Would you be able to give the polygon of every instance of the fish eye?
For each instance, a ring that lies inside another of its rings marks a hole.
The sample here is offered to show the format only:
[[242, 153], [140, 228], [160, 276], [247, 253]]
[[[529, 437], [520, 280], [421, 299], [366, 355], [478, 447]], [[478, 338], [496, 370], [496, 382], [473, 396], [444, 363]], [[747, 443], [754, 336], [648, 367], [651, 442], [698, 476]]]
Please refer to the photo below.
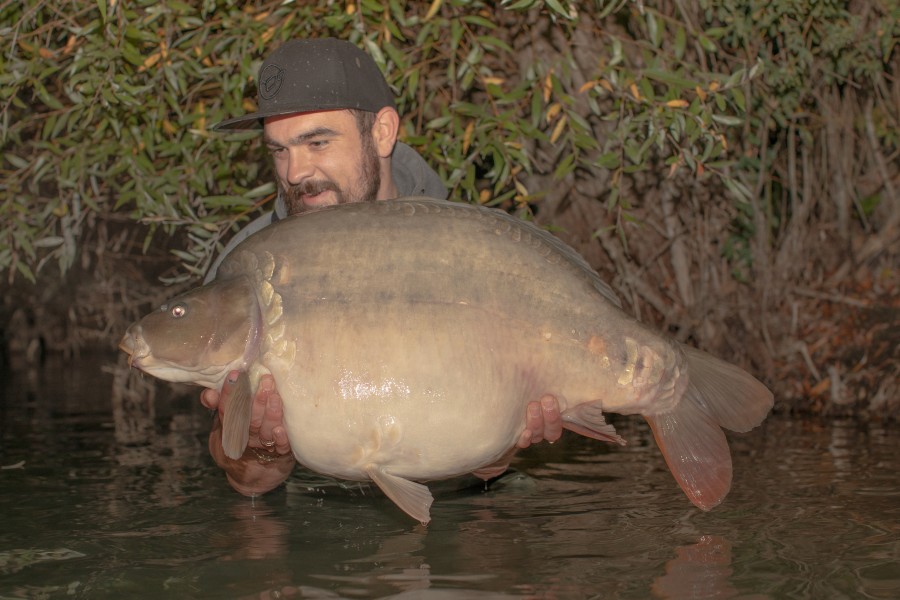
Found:
[[171, 307], [170, 312], [171, 316], [175, 318], [180, 318], [186, 315], [187, 309], [185, 305], [179, 303]]

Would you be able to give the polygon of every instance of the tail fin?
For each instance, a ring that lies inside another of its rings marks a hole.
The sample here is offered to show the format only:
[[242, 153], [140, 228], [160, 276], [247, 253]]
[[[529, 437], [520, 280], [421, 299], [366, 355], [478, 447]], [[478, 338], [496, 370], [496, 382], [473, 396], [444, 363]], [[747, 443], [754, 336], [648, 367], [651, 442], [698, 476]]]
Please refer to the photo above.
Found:
[[722, 428], [742, 432], [747, 431], [760, 424], [773, 405], [773, 395], [763, 384], [741, 369], [690, 347], [682, 347], [687, 357], [688, 387], [675, 409], [666, 413], [646, 417], [668, 465], [681, 488], [695, 505], [704, 510], [710, 510], [722, 501], [730, 489], [732, 473], [730, 452]]
[[724, 428], [738, 432], [746, 432], [759, 425], [765, 418], [773, 406], [773, 395], [762, 383], [742, 369], [694, 348], [682, 346], [688, 359], [688, 372], [690, 379], [688, 394], [693, 389], [697, 397], [697, 402]]

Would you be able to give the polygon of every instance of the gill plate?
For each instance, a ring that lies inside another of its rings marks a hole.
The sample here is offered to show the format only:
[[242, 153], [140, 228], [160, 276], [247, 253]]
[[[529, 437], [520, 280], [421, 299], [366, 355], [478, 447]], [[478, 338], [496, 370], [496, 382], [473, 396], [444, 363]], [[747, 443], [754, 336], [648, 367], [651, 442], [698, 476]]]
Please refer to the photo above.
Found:
[[293, 363], [296, 353], [295, 343], [286, 337], [286, 328], [283, 316], [283, 304], [282, 297], [271, 283], [276, 271], [276, 260], [271, 252], [265, 251], [259, 254], [246, 251], [239, 256], [241, 271], [247, 274], [254, 284], [264, 325], [265, 335], [261, 342], [260, 351], [261, 360], [250, 370], [254, 386], [258, 383], [258, 377], [271, 371], [262, 365], [278, 362], [286, 366]]

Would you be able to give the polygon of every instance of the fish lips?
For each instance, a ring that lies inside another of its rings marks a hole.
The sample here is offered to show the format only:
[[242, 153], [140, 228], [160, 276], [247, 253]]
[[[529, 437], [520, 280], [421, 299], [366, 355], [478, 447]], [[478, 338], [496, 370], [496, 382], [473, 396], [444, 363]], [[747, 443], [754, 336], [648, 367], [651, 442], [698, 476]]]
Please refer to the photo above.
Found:
[[141, 368], [140, 359], [146, 357], [150, 352], [149, 345], [142, 339], [140, 326], [132, 326], [126, 332], [119, 344], [119, 349], [129, 355], [128, 359], [129, 367]]

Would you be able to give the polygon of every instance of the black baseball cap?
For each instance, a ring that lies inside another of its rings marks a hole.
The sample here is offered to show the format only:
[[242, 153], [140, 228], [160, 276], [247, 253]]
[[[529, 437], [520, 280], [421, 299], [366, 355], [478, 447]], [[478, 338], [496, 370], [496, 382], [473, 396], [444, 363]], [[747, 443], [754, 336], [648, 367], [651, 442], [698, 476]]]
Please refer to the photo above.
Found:
[[304, 112], [344, 109], [355, 109], [377, 112], [386, 107], [396, 108], [394, 97], [383, 75], [372, 58], [352, 43], [332, 38], [291, 40], [277, 48], [261, 65], [257, 82], [258, 111], [223, 121], [212, 127], [216, 131], [262, 129], [262, 118]]

